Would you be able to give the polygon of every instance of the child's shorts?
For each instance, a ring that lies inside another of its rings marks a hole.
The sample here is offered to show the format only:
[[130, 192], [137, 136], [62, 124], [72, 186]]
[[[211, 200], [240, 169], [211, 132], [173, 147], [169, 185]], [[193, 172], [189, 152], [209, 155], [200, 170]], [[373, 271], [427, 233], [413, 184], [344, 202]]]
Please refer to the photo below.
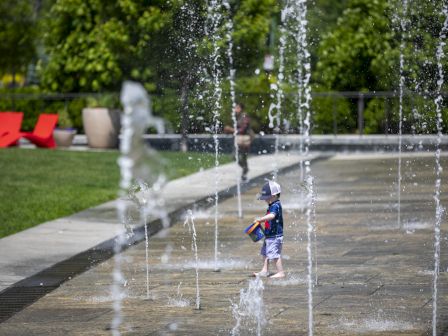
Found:
[[265, 257], [270, 260], [280, 258], [281, 256], [283, 241], [283, 236], [279, 236], [281, 237], [267, 238], [266, 238], [261, 249], [261, 255]]

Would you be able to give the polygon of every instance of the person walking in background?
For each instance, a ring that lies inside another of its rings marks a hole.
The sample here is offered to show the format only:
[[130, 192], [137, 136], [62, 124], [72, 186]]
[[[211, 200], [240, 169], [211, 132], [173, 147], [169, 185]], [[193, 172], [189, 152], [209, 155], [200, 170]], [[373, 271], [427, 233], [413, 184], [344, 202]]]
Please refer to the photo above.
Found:
[[[247, 182], [248, 164], [247, 160], [253, 136], [253, 132], [250, 126], [250, 119], [244, 111], [244, 105], [241, 103], [237, 103], [235, 106], [234, 111], [237, 123], [236, 126], [236, 140], [238, 148], [238, 156], [237, 160], [239, 165], [242, 169], [242, 176], [241, 178], [243, 182]], [[234, 127], [228, 126], [224, 126], [224, 133], [235, 133]]]

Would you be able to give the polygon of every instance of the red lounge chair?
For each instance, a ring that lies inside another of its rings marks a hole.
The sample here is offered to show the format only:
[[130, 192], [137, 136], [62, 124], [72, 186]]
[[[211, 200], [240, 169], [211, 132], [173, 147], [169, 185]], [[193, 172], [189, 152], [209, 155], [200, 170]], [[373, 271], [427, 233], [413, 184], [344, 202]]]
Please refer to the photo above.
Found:
[[20, 137], [20, 130], [23, 117], [23, 112], [0, 112], [0, 148], [17, 145], [17, 141]]
[[53, 131], [56, 126], [58, 118], [58, 114], [41, 114], [34, 128], [33, 132], [21, 132], [20, 136], [25, 138], [39, 147], [52, 148], [56, 147], [55, 141], [53, 137]]

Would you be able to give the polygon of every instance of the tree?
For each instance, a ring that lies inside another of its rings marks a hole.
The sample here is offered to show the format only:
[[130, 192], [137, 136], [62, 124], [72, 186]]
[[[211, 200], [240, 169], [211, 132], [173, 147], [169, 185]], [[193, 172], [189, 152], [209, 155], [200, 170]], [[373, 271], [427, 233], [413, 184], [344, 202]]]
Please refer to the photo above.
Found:
[[112, 90], [118, 90], [123, 78], [140, 80], [149, 89], [154, 88], [153, 72], [146, 66], [145, 60], [151, 56], [146, 53], [153, 48], [152, 44], [154, 37], [164, 27], [171, 24], [171, 8], [178, 6], [178, 1], [149, 1], [125, 0], [114, 2], [102, 0], [60, 0], [55, 3], [50, 10], [48, 23], [45, 38], [49, 59], [48, 63], [43, 65], [43, 85], [52, 91], [70, 92]]
[[[439, 74], [438, 64], [436, 56], [439, 43], [444, 42], [444, 52], [448, 52], [445, 42], [440, 37], [446, 15], [443, 10], [444, 1], [418, 1], [409, 3], [407, 7], [401, 7], [399, 18], [395, 17], [394, 24], [395, 29], [399, 32], [402, 44], [401, 49], [404, 61], [403, 65], [404, 91], [412, 93], [405, 96], [404, 107], [404, 115], [405, 125], [414, 133], [430, 133], [436, 131], [435, 123], [436, 119], [434, 101], [436, 97]], [[445, 74], [448, 70], [448, 61], [443, 57], [442, 65]], [[443, 108], [443, 113], [446, 118], [447, 110]], [[446, 90], [446, 80], [442, 89]]]
[[399, 59], [402, 51], [404, 59], [404, 72], [407, 89], [415, 87], [416, 80], [428, 90], [435, 88], [435, 81], [437, 66], [435, 58], [436, 48], [443, 22], [442, 2], [418, 1], [410, 1], [407, 8], [403, 7], [404, 2], [400, 1], [372, 0], [350, 0], [345, 11], [339, 19], [335, 29], [324, 36], [319, 46], [316, 78], [329, 89], [342, 90], [393, 90], [398, 87]]
[[31, 1], [23, 0], [12, 1], [4, 0], [0, 0], [0, 27], [0, 73], [11, 73], [13, 78], [13, 86], [16, 86], [16, 73], [25, 73], [26, 67], [35, 55], [35, 46], [34, 42], [37, 34], [36, 29], [36, 21], [35, 12]]
[[268, 41], [270, 30], [272, 29], [273, 19], [278, 16], [279, 10], [277, 5], [277, 1], [271, 0], [241, 0], [233, 2], [232, 11], [232, 19], [234, 22], [234, 28], [233, 37], [235, 44], [235, 66], [239, 75], [246, 76], [253, 76], [255, 68], [261, 67], [265, 55], [268, 51]]
[[[409, 3], [409, 8], [400, 10], [406, 12], [401, 14], [405, 30], [401, 31], [400, 21], [393, 24], [402, 36], [404, 48], [403, 52], [405, 61], [404, 69], [404, 73], [406, 81], [406, 86], [409, 90], [416, 91], [423, 93], [430, 93], [434, 91], [437, 85], [436, 81], [438, 70], [436, 56], [436, 50], [439, 43], [439, 35], [442, 29], [443, 23], [445, 16], [442, 10], [443, 2], [437, 2], [418, 1]], [[447, 61], [444, 65], [446, 71]], [[394, 20], [399, 21], [399, 17]]]
[[398, 57], [398, 47], [399, 43], [390, 27], [389, 9], [389, 2], [385, 0], [351, 0], [337, 23], [336, 29], [324, 36], [318, 50], [317, 71], [314, 78], [329, 89], [344, 91], [381, 90], [388, 89], [395, 82], [396, 76], [390, 76], [391, 71], [397, 63]]
[[312, 62], [312, 68], [315, 69], [317, 58], [317, 51], [320, 43], [323, 36], [334, 30], [335, 27], [339, 18], [347, 7], [348, 0], [341, 0], [337, 1], [331, 0], [316, 0], [308, 4], [308, 36], [310, 51]]

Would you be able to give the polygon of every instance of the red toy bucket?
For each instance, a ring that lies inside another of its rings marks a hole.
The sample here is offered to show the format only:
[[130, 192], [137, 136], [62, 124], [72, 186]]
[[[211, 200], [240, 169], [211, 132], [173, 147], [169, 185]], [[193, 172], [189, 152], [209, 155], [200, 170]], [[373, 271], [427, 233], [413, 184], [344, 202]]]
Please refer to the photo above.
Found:
[[249, 235], [253, 242], [256, 242], [264, 238], [264, 232], [262, 227], [259, 222], [258, 221], [253, 223], [250, 226], [245, 229], [245, 233], [246, 233]]

